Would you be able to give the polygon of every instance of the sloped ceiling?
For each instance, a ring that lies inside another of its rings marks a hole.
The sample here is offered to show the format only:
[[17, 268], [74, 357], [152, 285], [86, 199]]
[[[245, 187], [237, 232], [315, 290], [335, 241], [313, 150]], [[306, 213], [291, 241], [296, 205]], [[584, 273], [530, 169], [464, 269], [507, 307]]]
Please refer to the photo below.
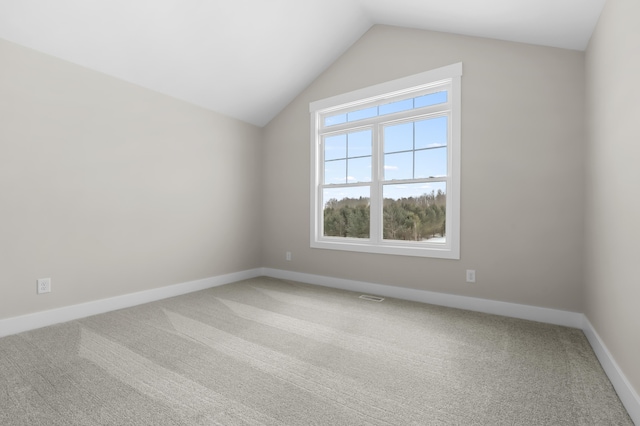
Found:
[[259, 126], [265, 125], [285, 106], [373, 25], [383, 24], [485, 37], [578, 50], [585, 49], [606, 0], [225, 0], [0, 0], [0, 37], [16, 43]]

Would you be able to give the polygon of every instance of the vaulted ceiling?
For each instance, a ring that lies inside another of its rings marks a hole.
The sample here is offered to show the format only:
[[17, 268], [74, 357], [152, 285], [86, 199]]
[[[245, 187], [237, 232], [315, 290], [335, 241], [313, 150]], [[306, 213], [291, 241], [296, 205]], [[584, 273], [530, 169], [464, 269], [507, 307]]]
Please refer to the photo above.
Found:
[[259, 126], [265, 125], [285, 106], [373, 25], [382, 24], [455, 33], [578, 50], [585, 49], [606, 0], [171, 0], [0, 0], [0, 37], [71, 62], [192, 103]]

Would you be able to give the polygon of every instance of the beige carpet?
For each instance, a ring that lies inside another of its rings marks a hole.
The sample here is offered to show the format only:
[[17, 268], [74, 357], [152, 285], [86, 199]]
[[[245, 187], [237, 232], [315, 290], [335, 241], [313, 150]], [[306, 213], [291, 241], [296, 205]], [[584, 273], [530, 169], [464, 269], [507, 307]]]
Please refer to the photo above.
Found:
[[581, 330], [390, 299], [379, 303], [358, 298], [359, 294], [266, 278], [258, 278], [0, 339], [0, 425], [463, 425], [633, 425]]

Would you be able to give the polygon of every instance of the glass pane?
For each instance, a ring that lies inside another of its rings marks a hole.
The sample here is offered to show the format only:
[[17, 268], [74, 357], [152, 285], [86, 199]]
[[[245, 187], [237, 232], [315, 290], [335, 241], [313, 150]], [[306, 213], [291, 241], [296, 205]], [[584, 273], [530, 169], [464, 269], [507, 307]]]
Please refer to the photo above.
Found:
[[324, 157], [325, 161], [329, 160], [340, 159], [346, 158], [347, 139], [346, 134], [342, 134], [333, 136], [325, 137], [324, 142]]
[[350, 122], [364, 119], [374, 117], [378, 115], [378, 107], [371, 107], [365, 109], [354, 111], [347, 114], [347, 120]]
[[352, 159], [348, 159], [348, 178], [348, 183], [359, 182], [371, 182], [371, 156], [367, 157], [363, 157]]
[[335, 160], [331, 161], [326, 161], [324, 171], [324, 184], [342, 184], [347, 183], [346, 180], [347, 173], [346, 172], [346, 160]]
[[442, 103], [447, 102], [447, 91], [438, 92], [418, 97], [414, 98], [415, 100], [415, 108], [419, 108], [421, 107], [434, 105]]
[[387, 153], [411, 150], [413, 149], [413, 122], [406, 123], [395, 125], [384, 127], [384, 152]]
[[413, 98], [404, 100], [390, 103], [384, 105], [380, 105], [379, 110], [379, 114], [382, 115], [389, 114], [397, 112], [409, 110], [414, 108], [414, 102]]
[[446, 146], [441, 148], [438, 148], [416, 151], [415, 156], [415, 178], [420, 178], [441, 177], [447, 175], [447, 150]]
[[446, 242], [446, 183], [442, 182], [426, 183], [402, 185], [383, 185], [383, 239], [394, 240], [426, 241], [442, 243]]
[[422, 120], [415, 123], [415, 149], [438, 147], [447, 145], [447, 140], [448, 118], [445, 116], [432, 119]]
[[409, 152], [394, 154], [386, 154], [384, 160], [384, 180], [413, 179], [413, 151]]
[[348, 157], [370, 156], [372, 153], [372, 130], [364, 130], [366, 131], [354, 132], [348, 134]]
[[324, 236], [359, 238], [369, 238], [370, 232], [370, 187], [357, 187], [355, 188], [332, 188], [323, 190]]
[[345, 114], [341, 114], [332, 116], [325, 118], [324, 125], [326, 127], [339, 124], [345, 123], [347, 120], [347, 115]]

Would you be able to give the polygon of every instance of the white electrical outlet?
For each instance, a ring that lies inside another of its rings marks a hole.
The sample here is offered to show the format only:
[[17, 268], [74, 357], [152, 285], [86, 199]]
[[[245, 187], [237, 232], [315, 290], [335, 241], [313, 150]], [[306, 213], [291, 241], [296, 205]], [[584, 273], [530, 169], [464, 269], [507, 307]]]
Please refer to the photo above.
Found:
[[47, 293], [51, 292], [51, 278], [43, 278], [37, 280], [37, 294]]
[[287, 261], [291, 261], [292, 260], [292, 256], [291, 252], [287, 251], [286, 254], [286, 259]]
[[470, 283], [475, 283], [476, 281], [476, 271], [474, 270], [466, 270], [466, 281]]

